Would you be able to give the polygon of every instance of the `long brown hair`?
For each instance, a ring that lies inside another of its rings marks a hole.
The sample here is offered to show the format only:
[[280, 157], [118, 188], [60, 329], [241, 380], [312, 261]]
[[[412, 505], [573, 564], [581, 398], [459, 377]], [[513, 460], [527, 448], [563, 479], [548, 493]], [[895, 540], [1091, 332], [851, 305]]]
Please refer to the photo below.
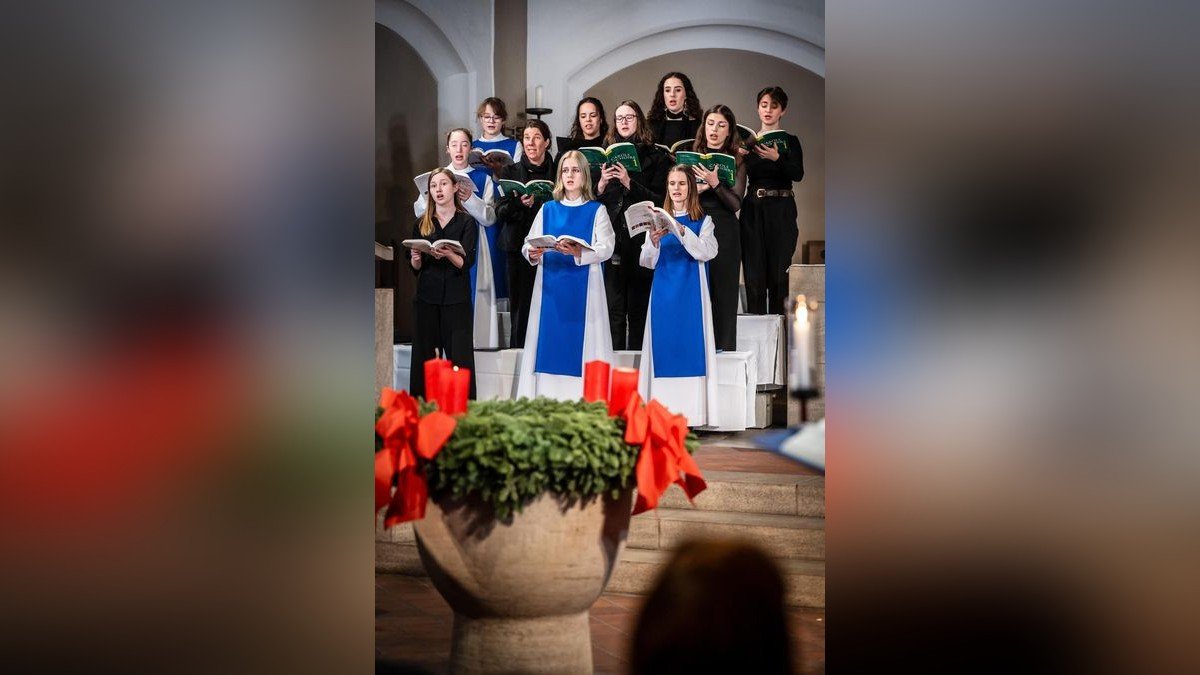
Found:
[[458, 194], [457, 187], [457, 175], [448, 168], [443, 167], [435, 170], [430, 173], [426, 194], [426, 208], [419, 225], [418, 231], [422, 237], [429, 237], [434, 231], [434, 217], [435, 207], [430, 188], [433, 178], [440, 174], [444, 174], [448, 176], [454, 186], [453, 199], [456, 212], [461, 212], [465, 211]]
[[579, 150], [570, 150], [562, 155], [558, 161], [556, 180], [552, 195], [555, 201], [561, 201], [566, 198], [566, 191], [563, 185], [561, 176], [565, 161], [569, 159], [575, 161], [581, 169], [582, 182], [581, 195], [584, 201], [592, 201], [594, 197], [592, 190], [589, 161]]
[[[689, 218], [697, 221], [705, 215], [699, 204], [699, 194], [695, 176], [690, 165], [677, 164], [670, 169], [667, 174], [667, 183], [669, 184], [671, 174], [677, 172], [684, 174], [687, 179], [685, 182], [688, 186], [688, 193], [685, 199], [686, 209]], [[662, 208], [669, 213], [674, 213], [674, 204], [670, 196], [669, 187]]]
[[640, 106], [634, 100], [622, 100], [614, 109], [614, 122], [603, 142], [607, 146], [623, 140], [619, 136], [615, 122], [616, 110], [623, 106], [630, 106], [634, 111], [637, 118], [637, 130], [634, 137], [630, 140], [637, 145], [648, 145], [653, 143], [653, 139], [644, 114]]
[[690, 80], [685, 74], [673, 71], [666, 74], [660, 79], [651, 108], [647, 116], [648, 121], [654, 124], [664, 121], [667, 113], [663, 88], [667, 79], [675, 78], [680, 80], [685, 90], [685, 96], [684, 117], [694, 119], [699, 118], [702, 110], [693, 86]]
[[573, 140], [584, 140], [579, 122], [579, 112], [583, 104], [590, 103], [594, 105], [598, 114], [599, 122], [599, 134], [598, 138], [602, 140], [606, 138], [609, 130], [609, 126], [606, 117], [605, 109], [601, 101], [597, 97], [587, 96], [580, 100], [577, 105], [575, 114], [569, 134], [569, 138]]
[[704, 112], [692, 147], [693, 151], [700, 152], [702, 148], [707, 148], [706, 123], [709, 116], [713, 114], [718, 114], [724, 116], [728, 124], [729, 133], [726, 140], [721, 148], [708, 150], [724, 153], [734, 156], [738, 164], [742, 162], [742, 158], [737, 150], [742, 147], [741, 139], [734, 114], [730, 108], [722, 104], [716, 104]]

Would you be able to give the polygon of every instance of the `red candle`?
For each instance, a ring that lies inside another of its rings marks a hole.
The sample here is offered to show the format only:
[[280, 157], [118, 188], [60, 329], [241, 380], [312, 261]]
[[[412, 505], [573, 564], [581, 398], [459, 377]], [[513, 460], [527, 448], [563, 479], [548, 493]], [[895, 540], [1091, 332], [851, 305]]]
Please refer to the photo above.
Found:
[[470, 385], [471, 369], [453, 367], [448, 373], [448, 381], [446, 397], [447, 401], [445, 411], [450, 414], [461, 414], [466, 412]]
[[589, 402], [604, 401], [608, 399], [610, 368], [609, 363], [599, 360], [586, 362], [584, 371], [583, 392], [584, 399]]
[[613, 415], [620, 413], [625, 407], [633, 393], [637, 391], [639, 370], [631, 368], [616, 368], [612, 370], [611, 385], [611, 394], [609, 400], [609, 412]]
[[425, 401], [437, 401], [440, 409], [444, 411], [446, 406], [446, 395], [449, 378], [447, 374], [451, 369], [452, 365], [450, 360], [442, 358], [433, 358], [424, 362], [425, 389]]

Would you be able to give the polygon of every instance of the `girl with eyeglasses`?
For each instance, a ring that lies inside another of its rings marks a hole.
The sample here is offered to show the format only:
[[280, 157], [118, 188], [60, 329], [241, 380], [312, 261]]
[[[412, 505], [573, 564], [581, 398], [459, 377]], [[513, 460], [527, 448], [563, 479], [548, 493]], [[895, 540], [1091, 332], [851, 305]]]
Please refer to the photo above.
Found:
[[602, 166], [597, 186], [600, 201], [607, 207], [616, 235], [616, 249], [605, 271], [605, 280], [614, 349], [641, 349], [653, 272], [639, 265], [638, 261], [646, 233], [640, 233], [634, 238], [629, 236], [624, 215], [625, 209], [634, 203], [649, 200], [657, 204], [664, 200], [666, 175], [672, 163], [669, 155], [653, 144], [642, 109], [634, 100], [623, 100], [614, 111], [614, 123], [603, 143], [605, 147], [618, 142], [630, 142], [636, 146], [641, 171], [631, 172], [618, 162]]
[[[517, 140], [505, 136], [503, 131], [507, 116], [505, 103], [497, 97], [487, 97], [477, 108], [477, 117], [483, 136], [472, 141], [471, 149], [485, 152], [495, 149], [500, 149], [507, 153], [507, 157], [497, 159], [495, 154], [485, 155], [472, 161], [473, 166], [486, 169], [491, 177], [495, 177], [521, 158], [522, 146]], [[507, 279], [507, 258], [497, 242], [503, 224], [485, 229], [493, 277], [496, 298], [509, 298]], [[497, 200], [500, 196], [498, 191], [494, 196]]]
[[677, 165], [669, 169], [663, 206], [680, 226], [677, 232], [656, 229], [649, 232], [640, 252], [639, 266], [655, 270], [646, 325], [646, 338], [642, 348], [639, 389], [645, 400], [656, 398], [673, 412], [687, 417], [689, 427], [716, 424], [718, 407], [715, 347], [706, 263], [718, 255], [719, 249], [712, 219], [705, 214], [700, 205], [695, 174], [690, 166]]
[[[588, 161], [579, 151], [569, 151], [560, 159], [553, 201], [548, 202], [537, 212], [521, 252], [529, 264], [537, 267], [530, 313], [518, 380], [517, 397], [545, 396], [563, 400], [577, 400], [583, 396], [583, 369], [586, 362], [594, 360], [613, 362], [613, 350], [609, 330], [601, 265], [613, 253], [614, 233], [606, 208], [593, 198]], [[561, 241], [549, 248], [533, 246], [529, 240], [544, 235], [569, 235], [590, 243], [590, 250], [573, 242]]]
[[[748, 187], [739, 217], [742, 231], [742, 253], [748, 314], [784, 314], [784, 298], [788, 295], [787, 270], [792, 261], [798, 238], [797, 213], [792, 184], [804, 178], [802, 150], [798, 138], [788, 133], [786, 150], [755, 144], [746, 158]], [[758, 114], [761, 124], [758, 135], [781, 128], [780, 121], [786, 112], [788, 98], [782, 87], [772, 86], [761, 90], [756, 97]]]
[[679, 72], [669, 72], [660, 79], [653, 103], [647, 116], [647, 120], [654, 142], [669, 147], [681, 140], [694, 138], [699, 127], [702, 110], [690, 79], [684, 74]]
[[[464, 209], [477, 220], [479, 231], [475, 260], [470, 269], [471, 295], [474, 307], [474, 347], [482, 349], [495, 349], [499, 347], [499, 330], [496, 300], [496, 290], [492, 266], [491, 248], [488, 235], [496, 219], [494, 207], [494, 189], [492, 179], [485, 169], [469, 166], [468, 160], [472, 139], [470, 131], [464, 128], [456, 128], [447, 133], [445, 149], [450, 159], [447, 169], [456, 174], [469, 177], [474, 185], [474, 191], [459, 187], [459, 197]], [[414, 213], [419, 218], [425, 214], [428, 201], [419, 195], [414, 204]]]
[[720, 181], [716, 171], [697, 166], [692, 168], [699, 183], [699, 206], [713, 219], [719, 252], [708, 264], [708, 279], [712, 305], [712, 317], [717, 351], [736, 351], [737, 318], [741, 260], [741, 227], [736, 214], [741, 207], [746, 183], [746, 165], [743, 159], [746, 152], [742, 147], [734, 114], [727, 106], [718, 104], [705, 111], [692, 148], [701, 153], [718, 152], [734, 156], [738, 161], [733, 188]]

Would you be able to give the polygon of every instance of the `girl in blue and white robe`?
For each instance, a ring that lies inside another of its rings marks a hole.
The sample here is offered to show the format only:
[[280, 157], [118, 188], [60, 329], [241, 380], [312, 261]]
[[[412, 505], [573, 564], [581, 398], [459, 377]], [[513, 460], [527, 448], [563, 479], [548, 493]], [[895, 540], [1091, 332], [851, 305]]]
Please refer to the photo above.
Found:
[[[463, 208], [479, 222], [479, 232], [476, 261], [470, 270], [472, 296], [474, 307], [474, 347], [478, 349], [498, 349], [500, 334], [496, 298], [496, 292], [489, 241], [496, 239], [490, 233], [496, 220], [494, 205], [494, 189], [492, 180], [486, 170], [469, 167], [468, 159], [472, 137], [468, 129], [457, 128], [448, 132], [446, 150], [451, 160], [447, 168], [456, 174], [470, 178], [475, 187], [473, 194], [462, 200]], [[426, 198], [419, 194], [413, 208], [417, 218], [423, 217], [426, 207]]]
[[708, 426], [717, 424], [719, 407], [715, 344], [706, 262], [717, 256], [718, 248], [713, 221], [699, 207], [696, 178], [690, 168], [680, 165], [668, 171], [664, 209], [673, 214], [677, 232], [660, 230], [648, 234], [641, 250], [639, 263], [643, 266], [655, 270], [640, 362], [639, 393], [647, 400], [656, 398], [671, 411], [686, 416], [689, 426]]
[[[613, 353], [601, 264], [612, 255], [615, 237], [607, 211], [600, 202], [593, 200], [588, 162], [579, 151], [570, 151], [560, 159], [553, 201], [545, 203], [535, 217], [521, 252], [523, 257], [538, 268], [535, 280], [517, 390], [517, 397], [543, 396], [564, 400], [577, 400], [583, 397], [583, 367], [586, 362], [598, 359], [613, 364]], [[557, 236], [567, 234], [589, 242], [593, 250], [562, 242], [553, 248], [535, 248], [528, 241], [544, 234]]]
[[[522, 146], [518, 140], [503, 135], [503, 127], [507, 118], [506, 106], [500, 98], [488, 97], [480, 105], [477, 110], [477, 117], [481, 131], [481, 137], [472, 140], [471, 148], [485, 152], [495, 149], [503, 150], [511, 159], [512, 163], [518, 162], [522, 155]], [[509, 295], [507, 287], [507, 254], [496, 244], [502, 223], [494, 227], [487, 228], [485, 233], [488, 240], [496, 298], [507, 298]], [[498, 177], [491, 166], [481, 166], [495, 181]], [[497, 186], [493, 198], [498, 201], [501, 196]], [[473, 161], [472, 166], [478, 165]]]

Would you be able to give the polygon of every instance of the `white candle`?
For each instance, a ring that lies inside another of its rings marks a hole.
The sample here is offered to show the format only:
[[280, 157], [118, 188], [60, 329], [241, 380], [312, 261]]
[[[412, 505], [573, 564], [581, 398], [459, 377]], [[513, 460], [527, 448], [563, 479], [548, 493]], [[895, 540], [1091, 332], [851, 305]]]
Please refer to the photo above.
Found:
[[794, 391], [812, 389], [811, 375], [812, 355], [811, 325], [808, 305], [804, 295], [799, 295], [796, 300], [791, 330], [792, 340], [791, 350], [792, 354], [789, 381], [790, 388]]
[[543, 88], [540, 84], [535, 89], [535, 102], [534, 107], [538, 108], [542, 108], [543, 98]]

